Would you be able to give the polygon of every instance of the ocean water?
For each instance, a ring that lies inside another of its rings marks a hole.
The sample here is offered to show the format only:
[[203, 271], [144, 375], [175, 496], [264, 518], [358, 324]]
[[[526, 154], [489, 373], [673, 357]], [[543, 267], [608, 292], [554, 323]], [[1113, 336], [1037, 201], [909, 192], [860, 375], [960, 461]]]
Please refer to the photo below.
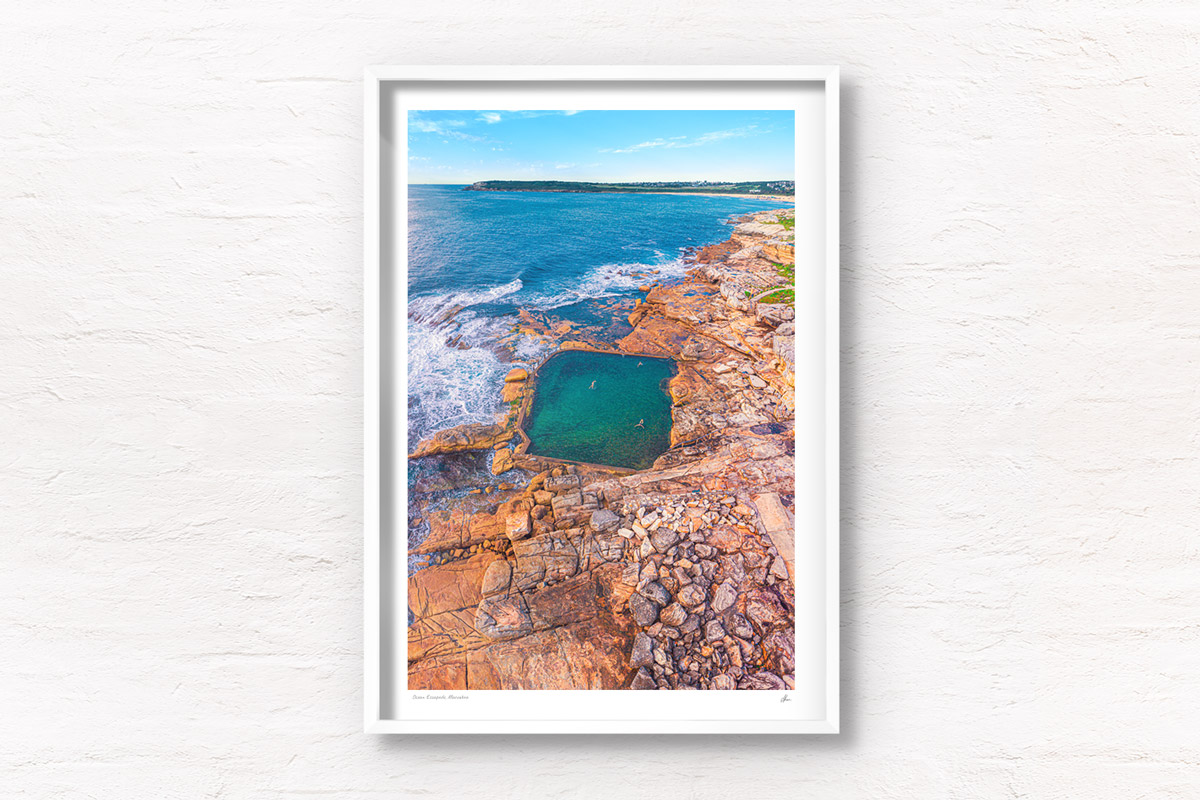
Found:
[[468, 422], [492, 422], [501, 408], [499, 389], [504, 373], [514, 366], [534, 366], [554, 349], [530, 336], [511, 336], [521, 308], [540, 319], [590, 327], [591, 332], [614, 340], [629, 330], [610, 324], [617, 312], [632, 307], [640, 283], [683, 277], [681, 257], [687, 249], [728, 239], [730, 217], [780, 207], [779, 201], [716, 197], [653, 195], [462, 191], [462, 186], [414, 185], [409, 187], [408, 341], [409, 375], [409, 446], [443, 428]]
[[530, 453], [571, 460], [640, 470], [648, 468], [670, 445], [671, 401], [666, 387], [675, 370], [674, 361], [667, 359], [576, 351], [565, 351], [552, 357], [537, 371], [535, 399], [524, 427], [531, 440]]

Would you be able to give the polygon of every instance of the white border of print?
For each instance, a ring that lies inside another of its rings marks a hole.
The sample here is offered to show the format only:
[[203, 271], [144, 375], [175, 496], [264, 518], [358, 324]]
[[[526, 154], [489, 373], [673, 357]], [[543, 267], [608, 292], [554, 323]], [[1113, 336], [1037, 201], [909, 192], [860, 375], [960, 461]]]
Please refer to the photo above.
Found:
[[[823, 66], [440, 66], [386, 66], [365, 70], [365, 183], [364, 364], [365, 439], [364, 676], [365, 731], [375, 733], [837, 733], [839, 729], [839, 145], [838, 68]], [[407, 692], [407, 660], [393, 655], [406, 651], [406, 579], [406, 562], [406, 535], [388, 539], [384, 508], [406, 508], [408, 487], [402, 469], [382, 471], [383, 456], [404, 460], [406, 402], [395, 404], [396, 419], [386, 427], [380, 413], [387, 398], [408, 397], [404, 346], [396, 347], [399, 364], [382, 365], [390, 350], [380, 336], [394, 322], [393, 341], [406, 342], [407, 164], [407, 110], [456, 108], [573, 109], [584, 108], [777, 109], [796, 110], [797, 263], [822, 264], [809, 278], [810, 308], [802, 309], [802, 276], [797, 272], [797, 375], [818, 376], [812, 392], [797, 392], [797, 417], [823, 421], [821, 425], [797, 425], [796, 691], [637, 692], [618, 690]], [[381, 219], [384, 162], [396, 169], [390, 219]], [[396, 257], [395, 280], [382, 280], [385, 234]], [[382, 124], [391, 125], [392, 142], [381, 141]], [[383, 382], [392, 366], [394, 387]], [[381, 148], [391, 146], [391, 160]]]

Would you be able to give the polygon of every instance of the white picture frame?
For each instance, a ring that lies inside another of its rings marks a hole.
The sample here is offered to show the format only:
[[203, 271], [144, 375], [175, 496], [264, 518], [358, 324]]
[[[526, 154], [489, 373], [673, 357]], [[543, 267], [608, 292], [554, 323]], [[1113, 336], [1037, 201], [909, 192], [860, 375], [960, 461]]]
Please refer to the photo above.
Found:
[[[365, 69], [364, 188], [364, 730], [369, 733], [676, 733], [831, 734], [839, 732], [839, 113], [837, 67], [821, 66], [375, 66]], [[804, 712], [797, 711], [801, 668], [797, 667], [797, 692], [634, 692], [628, 691], [466, 692], [464, 697], [420, 697], [396, 685], [397, 607], [403, 608], [404, 574], [396, 575], [396, 564], [405, 565], [405, 535], [392, 536], [389, 515], [407, 501], [405, 482], [395, 475], [406, 460], [392, 445], [405, 404], [392, 402], [407, 395], [403, 348], [392, 346], [406, 322], [405, 261], [405, 181], [380, 172], [405, 163], [406, 135], [395, 128], [390, 143], [381, 133], [391, 114], [417, 107], [571, 108], [563, 97], [586, 87], [588, 108], [635, 108], [678, 95], [692, 103], [711, 95], [712, 108], [726, 108], [730, 97], [752, 108], [765, 103], [821, 117], [797, 134], [796, 221], [797, 265], [800, 261], [801, 220], [814, 220], [808, 254], [820, 267], [821, 296], [813, 302], [823, 340], [814, 344], [809, 379], [820, 382], [814, 419], [803, 437], [797, 411], [797, 447], [817, 448], [812, 469], [797, 478], [797, 530], [801, 529], [800, 490], [802, 480], [816, 512], [803, 522], [805, 534], [817, 541], [808, 581], [797, 578], [796, 651], [816, 653], [805, 689]], [[820, 169], [820, 182], [801, 200], [801, 161]], [[471, 696], [521, 694], [520, 713], [503, 698]], [[801, 624], [800, 605], [814, 609], [811, 620]], [[650, 710], [632, 714], [627, 696]], [[454, 92], [463, 106], [444, 105]], [[396, 192], [389, 199], [380, 194], [390, 185]]]

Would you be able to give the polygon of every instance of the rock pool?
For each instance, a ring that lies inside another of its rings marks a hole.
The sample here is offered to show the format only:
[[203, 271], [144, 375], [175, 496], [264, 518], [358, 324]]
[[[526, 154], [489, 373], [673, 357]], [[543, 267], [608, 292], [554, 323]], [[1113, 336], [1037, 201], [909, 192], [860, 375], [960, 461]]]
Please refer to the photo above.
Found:
[[536, 372], [532, 405], [525, 421], [524, 428], [531, 441], [528, 452], [534, 455], [639, 470], [646, 469], [670, 446], [671, 404], [667, 385], [676, 369], [672, 359], [580, 351], [563, 351], [549, 358]]

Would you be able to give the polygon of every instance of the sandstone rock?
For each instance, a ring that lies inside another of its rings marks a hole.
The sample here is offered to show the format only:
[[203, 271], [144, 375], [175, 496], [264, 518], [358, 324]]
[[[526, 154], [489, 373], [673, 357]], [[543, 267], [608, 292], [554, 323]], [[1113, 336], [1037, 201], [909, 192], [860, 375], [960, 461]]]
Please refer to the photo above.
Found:
[[581, 573], [541, 590], [526, 592], [526, 601], [534, 629], [539, 631], [601, 618], [612, 619], [604, 608], [609, 590], [605, 587], [594, 573]]
[[614, 530], [619, 526], [620, 519], [616, 514], [609, 510], [605, 509], [598, 509], [591, 514], [591, 527], [597, 531], [609, 531]]
[[501, 449], [494, 452], [491, 470], [493, 474], [499, 475], [513, 468], [515, 465], [513, 458], [513, 451], [509, 449]]
[[630, 688], [637, 690], [653, 690], [658, 688], [656, 682], [644, 666], [635, 675]]
[[518, 589], [525, 590], [533, 587], [543, 581], [561, 580], [576, 574], [578, 566], [578, 555], [567, 538], [555, 534], [545, 534], [513, 542], [513, 553], [516, 560], [516, 566], [513, 573], [513, 581]]
[[694, 584], [689, 584], [680, 589], [678, 596], [680, 602], [685, 606], [690, 608], [699, 605], [705, 601], [705, 593], [700, 587]]
[[763, 639], [763, 649], [768, 665], [784, 675], [793, 674], [795, 670], [795, 632], [792, 626], [788, 625], [773, 631]]
[[556, 516], [564, 515], [577, 509], [583, 502], [582, 493], [577, 490], [570, 492], [557, 495], [551, 502], [552, 508]]
[[784, 681], [778, 676], [772, 673], [763, 671], [745, 677], [738, 684], [738, 689], [765, 690], [782, 690], [786, 688]]
[[646, 666], [653, 662], [653, 640], [644, 633], [638, 633], [635, 637], [629, 661], [629, 666], [634, 669]]
[[528, 377], [528, 371], [522, 368], [515, 368], [510, 370], [505, 377], [505, 382], [514, 382], [525, 381]]
[[464, 654], [454, 654], [456, 655], [425, 659], [410, 665], [408, 675], [408, 689], [416, 691], [433, 690], [452, 691], [462, 691], [467, 689], [467, 660]]
[[466, 424], [437, 432], [431, 439], [421, 441], [409, 456], [411, 458], [470, 450], [489, 449], [498, 442], [510, 439], [513, 434], [500, 425], [474, 424]]
[[506, 403], [511, 403], [523, 397], [525, 384], [518, 382], [508, 382], [503, 384], [501, 395], [502, 401]]
[[483, 598], [477, 610], [475, 624], [477, 630], [490, 639], [499, 640], [516, 638], [532, 631], [533, 627], [526, 603], [522, 595], [518, 593]]
[[625, 540], [615, 533], [596, 533], [592, 540], [594, 552], [598, 559], [608, 562], [618, 561], [624, 553]]
[[735, 528], [727, 525], [720, 525], [712, 527], [705, 539], [709, 545], [725, 553], [733, 553], [742, 547], [743, 538], [742, 533]]
[[622, 527], [618, 529], [618, 534], [624, 538], [629, 539], [633, 538], [634, 533], [631, 529]]
[[652, 581], [643, 586], [638, 593], [660, 606], [665, 606], [671, 602], [671, 595], [662, 584], [656, 581]]
[[531, 533], [531, 520], [529, 511], [522, 509], [523, 510], [513, 512], [506, 517], [505, 528], [507, 537], [512, 541], [517, 541], [528, 537]]
[[640, 594], [635, 593], [630, 596], [629, 601], [629, 606], [631, 615], [636, 623], [643, 627], [647, 627], [653, 624], [657, 619], [660, 606], [654, 602], [646, 598]]
[[716, 642], [721, 640], [726, 636], [726, 632], [720, 621], [715, 619], [709, 621], [705, 626], [705, 639], [709, 642]]
[[762, 527], [784, 561], [790, 576], [795, 576], [794, 533], [792, 516], [784, 506], [778, 493], [774, 492], [765, 492], [752, 498], [753, 503], [758, 512]]
[[736, 613], [730, 616], [729, 623], [729, 632], [738, 637], [746, 639], [751, 639], [754, 635], [754, 630], [747, 619], [742, 615]]
[[548, 505], [552, 502], [553, 496], [551, 492], [543, 490], [535, 490], [533, 493], [533, 497], [536, 504], [543, 505]]
[[581, 622], [527, 634], [510, 640], [501, 640], [467, 652], [467, 689], [618, 689], [628, 685], [631, 672], [625, 655], [629, 650], [632, 633], [616, 625], [615, 618], [594, 617]]
[[747, 595], [745, 615], [761, 629], [765, 631], [785, 621], [789, 615], [780, 597], [774, 590], [764, 588], [752, 591]]
[[511, 565], [505, 560], [496, 560], [489, 565], [484, 575], [481, 588], [481, 594], [485, 597], [501, 593], [507, 592], [511, 582]]
[[660, 612], [659, 619], [663, 624], [675, 627], [682, 625], [688, 615], [683, 606], [676, 602], [667, 606]]
[[648, 538], [642, 540], [639, 551], [640, 557], [644, 559], [648, 557], [654, 550], [652, 543]]
[[577, 489], [579, 488], [579, 480], [578, 476], [569, 474], [559, 474], [546, 479], [545, 484], [546, 489], [555, 493]]
[[678, 534], [674, 531], [667, 528], [661, 528], [649, 534], [650, 540], [654, 548], [660, 553], [664, 553], [674, 544], [678, 541]]
[[795, 252], [794, 243], [777, 240], [771, 240], [763, 244], [762, 249], [763, 256], [776, 263], [783, 264], [795, 264]]
[[483, 598], [480, 589], [484, 576], [492, 563], [501, 557], [491, 552], [483, 552], [465, 559], [453, 561], [443, 565], [430, 567], [413, 573], [408, 579], [408, 607], [415, 618], [425, 618], [455, 610], [473, 608]]
[[737, 598], [737, 594], [731, 582], [727, 580], [719, 585], [714, 593], [711, 605], [714, 612], [720, 614], [733, 606]]
[[794, 307], [784, 304], [760, 304], [755, 308], [755, 316], [758, 321], [767, 327], [776, 328], [794, 319]]
[[715, 675], [710, 684], [710, 688], [714, 690], [733, 690], [737, 688], [737, 683], [731, 676], [724, 674]]

